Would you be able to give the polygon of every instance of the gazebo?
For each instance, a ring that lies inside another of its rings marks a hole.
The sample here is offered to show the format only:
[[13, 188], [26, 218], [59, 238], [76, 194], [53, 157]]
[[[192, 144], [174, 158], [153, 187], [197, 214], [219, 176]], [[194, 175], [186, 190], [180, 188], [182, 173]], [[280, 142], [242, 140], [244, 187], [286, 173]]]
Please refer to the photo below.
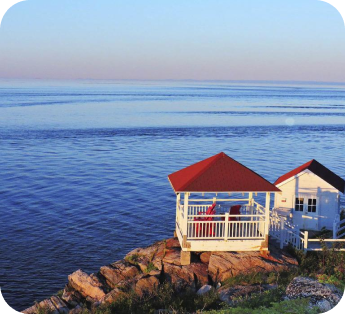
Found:
[[[278, 188], [253, 171], [221, 152], [218, 154], [173, 173], [168, 176], [169, 180], [176, 195], [176, 224], [175, 235], [178, 239], [182, 249], [181, 254], [181, 265], [190, 264], [190, 251], [268, 251], [269, 216], [270, 204], [270, 194], [280, 192]], [[264, 206], [258, 203], [259, 198], [265, 202]]]

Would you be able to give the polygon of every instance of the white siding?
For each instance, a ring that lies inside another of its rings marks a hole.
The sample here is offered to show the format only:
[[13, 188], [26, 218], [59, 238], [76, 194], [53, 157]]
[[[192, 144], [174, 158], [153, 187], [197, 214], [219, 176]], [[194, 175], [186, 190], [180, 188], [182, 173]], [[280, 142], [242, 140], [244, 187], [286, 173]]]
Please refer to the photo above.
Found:
[[295, 197], [299, 195], [305, 195], [316, 196], [318, 203], [318, 213], [317, 217], [318, 221], [318, 229], [325, 227], [328, 229], [332, 229], [335, 217], [339, 212], [339, 191], [319, 177], [308, 170], [307, 170], [278, 186], [282, 193], [280, 194], [275, 194], [275, 207], [293, 211], [294, 207]]

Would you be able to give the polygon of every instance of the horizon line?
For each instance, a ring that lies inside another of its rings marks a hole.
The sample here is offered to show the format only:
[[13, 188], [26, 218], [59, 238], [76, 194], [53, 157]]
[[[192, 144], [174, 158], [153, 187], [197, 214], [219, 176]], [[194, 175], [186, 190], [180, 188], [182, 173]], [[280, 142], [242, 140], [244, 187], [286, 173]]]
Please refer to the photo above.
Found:
[[248, 83], [284, 83], [307, 84], [322, 84], [341, 85], [345, 85], [345, 81], [320, 81], [298, 80], [245, 80], [223, 79], [121, 79], [117, 78], [111, 79], [107, 78], [101, 79], [103, 78], [24, 78], [16, 77], [12, 78], [4, 77], [0, 77], [0, 80], [15, 80], [38, 81], [122, 81], [133, 82], [137, 81], [142, 82], [225, 82]]

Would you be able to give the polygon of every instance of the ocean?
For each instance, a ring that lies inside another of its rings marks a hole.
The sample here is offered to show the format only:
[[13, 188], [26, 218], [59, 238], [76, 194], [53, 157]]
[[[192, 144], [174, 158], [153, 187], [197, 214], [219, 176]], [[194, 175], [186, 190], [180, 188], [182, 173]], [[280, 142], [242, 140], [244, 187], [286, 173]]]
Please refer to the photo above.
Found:
[[338, 84], [234, 82], [162, 81], [50, 81], [0, 80], [0, 287], [5, 300], [16, 310], [22, 310], [62, 289], [67, 282], [67, 275], [80, 268], [89, 273], [98, 271], [99, 267], [123, 258], [128, 251], [172, 236], [174, 231], [175, 197], [167, 178], [168, 174], [222, 151], [273, 182], [281, 175], [314, 158], [344, 178], [345, 108], [345, 85]]

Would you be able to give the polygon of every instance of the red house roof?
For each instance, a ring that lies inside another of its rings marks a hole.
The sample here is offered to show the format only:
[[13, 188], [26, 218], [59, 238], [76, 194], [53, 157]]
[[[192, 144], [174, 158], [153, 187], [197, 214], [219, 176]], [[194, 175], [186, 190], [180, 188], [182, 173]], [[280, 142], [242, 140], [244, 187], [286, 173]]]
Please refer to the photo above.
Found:
[[341, 192], [344, 193], [345, 189], [345, 180], [344, 180], [340, 177], [324, 166], [314, 159], [306, 163], [289, 172], [278, 178], [274, 184], [277, 185], [294, 176], [297, 175], [303, 171], [308, 169], [309, 170], [315, 174]]
[[170, 182], [175, 192], [281, 192], [278, 188], [248, 168], [221, 152], [218, 154], [199, 162], [173, 173], [168, 176]]

